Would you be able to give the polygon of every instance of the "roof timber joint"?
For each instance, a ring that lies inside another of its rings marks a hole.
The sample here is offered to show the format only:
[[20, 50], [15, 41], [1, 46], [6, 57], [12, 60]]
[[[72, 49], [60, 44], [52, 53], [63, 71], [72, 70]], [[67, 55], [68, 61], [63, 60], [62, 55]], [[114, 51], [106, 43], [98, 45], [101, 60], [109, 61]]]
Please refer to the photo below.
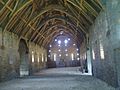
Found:
[[[32, 30], [37, 31], [32, 25], [28, 24], [28, 25]], [[27, 21], [25, 21], [22, 17], [21, 20], [25, 23], [27, 23]], [[39, 33], [41, 37], [46, 38], [41, 34]]]
[[4, 6], [5, 7], [12, 12], [13, 10], [6, 4], [1, 0], [0, 0], [0, 4], [1, 2]]
[[[72, 27], [76, 28], [75, 30], [80, 33], [79, 36], [76, 32], [76, 39], [80, 37], [80, 38], [88, 35], [89, 33], [88, 29], [90, 25], [94, 22], [95, 19], [98, 15], [101, 9], [102, 11], [103, 7], [100, 1], [98, 0], [91, 0], [90, 2], [86, 0], [57, 0], [60, 1], [56, 4], [57, 3], [52, 3], [51, 0], [50, 1], [40, 0], [41, 1], [35, 0], [26, 0], [24, 3], [24, 0], [23, 1], [17, 0], [7, 0], [7, 2], [4, 2], [4, 0], [0, 0], [0, 2], [3, 6], [0, 11], [0, 23], [2, 23], [7, 20], [8, 22], [7, 21], [5, 27], [4, 31], [8, 31], [16, 33], [20, 36], [24, 36], [25, 37], [30, 41], [34, 41], [39, 44], [42, 45], [42, 43], [47, 45], [59, 31], [59, 30], [54, 33], [50, 36], [46, 36], [49, 35], [51, 32], [52, 34], [51, 30], [47, 31], [52, 24], [54, 28], [56, 23], [57, 24], [65, 25], [66, 29], [67, 27], [70, 29], [69, 32], [71, 34], [75, 32], [74, 29], [73, 29], [69, 26], [72, 25]], [[53, 14], [61, 16], [63, 15], [63, 17], [55, 17], [54, 18]], [[49, 16], [53, 17], [53, 18], [44, 19]], [[21, 6], [19, 6], [19, 2], [22, 2]], [[8, 14], [10, 16], [7, 18]], [[42, 22], [42, 20], [44, 21], [46, 22]], [[38, 2], [38, 3], [35, 2], [39, 1]], [[10, 19], [8, 20], [6, 19]], [[25, 22], [25, 26], [24, 24]], [[53, 27], [52, 29], [54, 29]], [[45, 35], [46, 33], [47, 35]], [[48, 34], [47, 32], [48, 31]], [[47, 38], [49, 39], [46, 39]]]

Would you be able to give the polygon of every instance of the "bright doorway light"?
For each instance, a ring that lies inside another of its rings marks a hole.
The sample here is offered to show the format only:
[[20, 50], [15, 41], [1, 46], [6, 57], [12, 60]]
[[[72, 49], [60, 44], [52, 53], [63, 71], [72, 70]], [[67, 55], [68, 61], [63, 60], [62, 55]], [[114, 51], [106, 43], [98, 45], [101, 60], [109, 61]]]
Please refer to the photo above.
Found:
[[57, 39], [54, 40], [57, 41]]
[[51, 52], [51, 50], [48, 51]]
[[50, 57], [50, 55], [47, 56]]
[[77, 53], [77, 56], [79, 56], [79, 53]]
[[73, 44], [74, 47], [76, 44]]
[[74, 54], [72, 52], [71, 55], [72, 60], [74, 60]]
[[65, 55], [68, 56], [68, 54]]
[[104, 49], [102, 44], [100, 42], [100, 53], [101, 59], [105, 59], [104, 53]]
[[59, 49], [58, 51], [60, 52], [62, 50]]
[[42, 62], [44, 62], [44, 56], [42, 52]]
[[58, 46], [60, 47], [62, 45], [59, 44]]
[[62, 36], [63, 32], [63, 31], [61, 31], [60, 33]]
[[61, 57], [61, 54], [58, 55]]
[[64, 43], [67, 44], [68, 42], [68, 40], [64, 40]]
[[54, 61], [56, 61], [56, 52], [54, 55]]
[[49, 46], [52, 47], [52, 45]]
[[34, 59], [34, 52], [32, 50], [32, 62], [33, 64], [35, 60]]
[[92, 53], [93, 60], [95, 60], [95, 53], [93, 48]]
[[61, 44], [61, 40], [58, 40], [58, 44]]

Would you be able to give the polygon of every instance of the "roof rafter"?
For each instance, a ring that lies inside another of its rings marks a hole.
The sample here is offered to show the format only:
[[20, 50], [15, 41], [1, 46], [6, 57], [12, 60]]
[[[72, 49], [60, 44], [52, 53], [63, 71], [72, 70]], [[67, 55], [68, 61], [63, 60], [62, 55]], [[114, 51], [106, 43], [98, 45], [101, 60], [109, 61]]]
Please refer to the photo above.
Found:
[[[60, 29], [55, 31], [53, 31], [51, 30], [57, 28], [61, 27], [66, 28], [69, 33], [69, 35], [72, 34], [72, 36], [75, 32], [76, 38], [77, 39], [81, 38], [84, 39], [89, 33], [89, 27], [93, 24], [96, 17], [97, 17], [101, 10], [105, 9], [104, 8], [99, 0], [58, 0], [54, 2], [53, 0], [11, 0], [3, 1], [5, 0], [0, 0], [0, 4], [2, 4], [2, 6], [0, 9], [0, 24], [4, 30], [3, 29], [4, 33], [7, 31], [15, 33], [19, 36], [21, 37], [21, 36], [26, 38], [30, 41], [36, 42], [37, 44], [44, 45], [48, 45], [49, 43], [53, 38], [52, 36], [56, 36], [59, 33]], [[49, 38], [49, 41], [46, 39]]]

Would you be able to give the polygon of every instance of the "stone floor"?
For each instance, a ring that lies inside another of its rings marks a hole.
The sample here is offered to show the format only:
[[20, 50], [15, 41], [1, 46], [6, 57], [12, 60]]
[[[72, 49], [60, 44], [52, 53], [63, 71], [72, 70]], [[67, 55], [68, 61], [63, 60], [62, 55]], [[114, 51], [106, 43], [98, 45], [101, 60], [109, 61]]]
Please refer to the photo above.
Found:
[[30, 76], [25, 78], [21, 78], [9, 81], [2, 83], [0, 83], [0, 90], [115, 90], [115, 89], [109, 86], [105, 83], [89, 75], [85, 75], [80, 72], [79, 72], [78, 68], [60, 68], [56, 69], [51, 69], [40, 71], [40, 72], [35, 74], [34, 76]]

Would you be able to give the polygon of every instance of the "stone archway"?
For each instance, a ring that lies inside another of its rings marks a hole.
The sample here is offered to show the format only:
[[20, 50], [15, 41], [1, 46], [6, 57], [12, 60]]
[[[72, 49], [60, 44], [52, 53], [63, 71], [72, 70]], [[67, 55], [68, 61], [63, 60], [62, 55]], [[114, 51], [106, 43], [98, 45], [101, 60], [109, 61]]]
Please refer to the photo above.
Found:
[[19, 48], [20, 62], [19, 69], [20, 77], [29, 75], [29, 51], [26, 43], [25, 40], [21, 39], [19, 43]]

